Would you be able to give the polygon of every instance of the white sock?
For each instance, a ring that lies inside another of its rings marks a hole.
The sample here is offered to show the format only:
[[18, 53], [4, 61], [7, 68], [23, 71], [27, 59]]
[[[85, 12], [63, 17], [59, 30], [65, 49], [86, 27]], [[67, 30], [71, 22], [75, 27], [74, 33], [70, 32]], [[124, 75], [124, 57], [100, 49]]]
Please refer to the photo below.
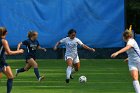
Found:
[[138, 80], [134, 80], [133, 83], [133, 85], [135, 89], [136, 93], [140, 93], [140, 85]]
[[69, 79], [70, 79], [70, 76], [72, 71], [72, 67], [70, 66], [68, 66], [66, 72], [66, 78]]
[[74, 67], [73, 69], [72, 67], [72, 72], [70, 73], [74, 74], [76, 72]]

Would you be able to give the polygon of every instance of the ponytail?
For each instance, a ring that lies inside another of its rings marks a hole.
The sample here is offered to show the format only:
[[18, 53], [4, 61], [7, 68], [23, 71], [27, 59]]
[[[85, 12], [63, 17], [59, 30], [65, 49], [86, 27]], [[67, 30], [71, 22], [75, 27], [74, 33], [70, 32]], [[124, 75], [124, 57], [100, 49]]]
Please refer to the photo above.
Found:
[[6, 28], [4, 27], [0, 27], [0, 37], [5, 36], [7, 32]]

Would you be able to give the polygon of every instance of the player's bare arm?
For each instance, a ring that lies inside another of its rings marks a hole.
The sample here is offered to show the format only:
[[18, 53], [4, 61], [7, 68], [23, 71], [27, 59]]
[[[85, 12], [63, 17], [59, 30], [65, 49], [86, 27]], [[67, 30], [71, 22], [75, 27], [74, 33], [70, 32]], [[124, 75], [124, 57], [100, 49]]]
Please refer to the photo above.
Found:
[[128, 62], [128, 58], [127, 57], [124, 61], [124, 62]]
[[81, 46], [85, 49], [95, 52], [95, 49], [91, 48], [84, 44]]
[[18, 49], [19, 51], [22, 44], [22, 42], [20, 42], [17, 47], [17, 51]]
[[47, 51], [46, 48], [43, 48], [40, 46], [39, 45], [37, 49], [42, 50], [46, 52]]
[[62, 43], [58, 42], [57, 42], [53, 49], [56, 50], [57, 50], [57, 47]]
[[6, 52], [8, 55], [12, 55], [19, 54], [24, 52], [24, 50], [22, 49], [15, 51], [11, 51], [10, 47], [9, 49], [9, 45], [7, 41], [8, 40], [4, 40], [3, 38], [2, 42]]
[[131, 48], [133, 47], [129, 45], [127, 45], [127, 46], [116, 52], [111, 55], [112, 58], [114, 58], [120, 54], [125, 52]]

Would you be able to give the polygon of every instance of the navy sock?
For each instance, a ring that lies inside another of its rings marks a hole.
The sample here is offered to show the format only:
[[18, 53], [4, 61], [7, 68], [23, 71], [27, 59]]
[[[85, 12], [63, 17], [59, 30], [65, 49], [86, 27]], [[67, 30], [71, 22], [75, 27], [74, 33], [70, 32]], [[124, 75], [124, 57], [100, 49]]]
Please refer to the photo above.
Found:
[[20, 69], [19, 68], [17, 72], [19, 72], [17, 73], [23, 72], [26, 70], [23, 68]]
[[7, 93], [11, 93], [13, 83], [13, 79], [8, 79], [7, 82]]
[[39, 73], [38, 68], [34, 68], [34, 72], [38, 80], [40, 77]]

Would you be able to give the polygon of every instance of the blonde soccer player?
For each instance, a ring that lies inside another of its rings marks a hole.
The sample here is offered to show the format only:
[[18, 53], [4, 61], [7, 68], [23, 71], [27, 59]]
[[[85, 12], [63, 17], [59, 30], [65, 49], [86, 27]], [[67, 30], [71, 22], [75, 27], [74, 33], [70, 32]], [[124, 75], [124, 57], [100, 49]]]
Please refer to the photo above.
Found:
[[17, 47], [17, 50], [19, 50], [22, 45], [26, 46], [26, 51], [27, 49], [26, 56], [26, 63], [24, 67], [19, 69], [16, 69], [16, 76], [18, 76], [18, 74], [23, 72], [28, 71], [32, 66], [34, 68], [34, 72], [38, 81], [42, 81], [40, 80], [44, 79], [44, 76], [40, 76], [40, 74], [38, 68], [38, 63], [36, 61], [36, 51], [39, 50], [37, 49], [42, 50], [46, 52], [46, 49], [41, 47], [40, 46], [38, 39], [37, 41], [38, 35], [39, 34], [35, 31], [29, 31], [28, 34], [28, 39], [23, 41], [24, 42], [20, 42]]
[[55, 44], [57, 45], [54, 46], [54, 50], [57, 50], [57, 47], [61, 44], [65, 44], [66, 47], [65, 60], [67, 64], [66, 75], [66, 83], [69, 83], [70, 79], [73, 79], [72, 74], [73, 73], [77, 72], [79, 70], [80, 66], [80, 62], [77, 50], [77, 45], [79, 45], [86, 49], [94, 52], [96, 50], [94, 49], [89, 47], [82, 43], [82, 41], [77, 38], [76, 37], [76, 31], [73, 29], [71, 29], [68, 33], [68, 37], [64, 38]]
[[137, 43], [134, 39], [133, 37], [133, 33], [131, 31], [127, 30], [123, 33], [123, 38], [126, 43], [127, 43], [125, 47], [118, 51], [112, 54], [111, 57], [114, 58], [120, 54], [126, 52], [127, 52], [128, 56], [128, 58], [124, 60], [127, 61], [128, 61], [128, 65], [133, 81], [133, 85], [135, 89], [136, 93], [140, 93], [140, 86], [138, 78], [139, 77], [140, 65], [140, 51], [139, 47]]
[[6, 75], [7, 79], [7, 92], [4, 93], [11, 93], [12, 88], [13, 84], [13, 78], [14, 78], [11, 68], [6, 61], [6, 57], [5, 52], [7, 55], [11, 55], [20, 54], [24, 52], [24, 50], [22, 49], [15, 51], [11, 51], [10, 47], [9, 46], [8, 41], [5, 39], [7, 34], [7, 31], [5, 27], [0, 27], [0, 79], [2, 77], [2, 73], [4, 73]]

